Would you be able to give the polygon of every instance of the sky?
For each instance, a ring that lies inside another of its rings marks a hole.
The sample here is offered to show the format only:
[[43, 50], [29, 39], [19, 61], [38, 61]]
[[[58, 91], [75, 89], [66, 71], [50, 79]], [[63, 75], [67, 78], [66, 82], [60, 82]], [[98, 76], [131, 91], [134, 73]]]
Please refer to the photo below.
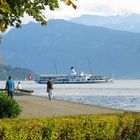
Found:
[[[70, 6], [65, 5], [64, 3], [60, 1], [60, 5], [59, 9], [54, 10], [56, 11], [51, 11], [47, 8], [43, 13], [46, 17], [47, 21], [49, 19], [66, 19], [68, 20], [74, 17], [79, 17], [79, 16], [84, 14], [97, 15], [107, 16], [116, 15], [121, 15], [133, 13], [137, 13], [140, 14], [140, 0], [73, 0], [76, 5], [77, 5], [77, 9], [76, 10], [74, 9]], [[23, 18], [23, 23], [28, 23], [28, 22], [33, 20], [31, 17], [25, 16], [24, 20]]]

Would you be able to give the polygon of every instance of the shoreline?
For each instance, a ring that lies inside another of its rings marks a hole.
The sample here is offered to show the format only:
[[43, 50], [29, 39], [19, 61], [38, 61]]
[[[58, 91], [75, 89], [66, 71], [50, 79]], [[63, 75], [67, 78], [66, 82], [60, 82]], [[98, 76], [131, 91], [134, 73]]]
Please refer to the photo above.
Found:
[[121, 113], [128, 112], [128, 111], [117, 109], [110, 108], [108, 107], [104, 107], [96, 105], [83, 104], [78, 102], [65, 101], [56, 99], [52, 99], [50, 102], [47, 97], [24, 94], [26, 95], [22, 94], [20, 95], [15, 95], [14, 97], [15, 99], [21, 107], [22, 108], [22, 112], [19, 117], [20, 118], [36, 118], [41, 117], [56, 116], [73, 115], [91, 114], [104, 114]]

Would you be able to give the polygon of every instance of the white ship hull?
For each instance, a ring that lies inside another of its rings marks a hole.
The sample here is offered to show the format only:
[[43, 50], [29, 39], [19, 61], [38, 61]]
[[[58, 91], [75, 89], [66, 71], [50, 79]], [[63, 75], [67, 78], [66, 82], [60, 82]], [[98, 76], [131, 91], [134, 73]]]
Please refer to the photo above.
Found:
[[43, 75], [45, 76], [40, 76], [40, 79], [35, 81], [40, 84], [46, 84], [49, 79], [50, 78], [53, 82], [55, 84], [76, 84], [91, 83], [101, 83], [112, 82], [114, 81], [110, 78], [109, 78], [102, 76], [89, 77], [81, 76], [64, 76], [60, 75], [62, 76], [58, 76], [52, 75], [53, 76], [47, 75]]

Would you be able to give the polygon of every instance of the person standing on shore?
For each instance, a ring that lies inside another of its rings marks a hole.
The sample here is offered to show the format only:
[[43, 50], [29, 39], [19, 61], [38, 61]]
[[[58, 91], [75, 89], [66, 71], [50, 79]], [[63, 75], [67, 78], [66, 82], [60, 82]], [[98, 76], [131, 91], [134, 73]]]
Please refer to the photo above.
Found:
[[8, 93], [8, 97], [9, 95], [12, 99], [13, 97], [14, 92], [15, 90], [15, 86], [14, 82], [11, 77], [10, 75], [8, 79], [6, 82], [6, 89]]
[[21, 83], [19, 81], [16, 88], [16, 92], [18, 92], [18, 90], [22, 89]]
[[52, 95], [53, 83], [50, 77], [47, 83], [47, 89], [49, 100], [52, 100]]

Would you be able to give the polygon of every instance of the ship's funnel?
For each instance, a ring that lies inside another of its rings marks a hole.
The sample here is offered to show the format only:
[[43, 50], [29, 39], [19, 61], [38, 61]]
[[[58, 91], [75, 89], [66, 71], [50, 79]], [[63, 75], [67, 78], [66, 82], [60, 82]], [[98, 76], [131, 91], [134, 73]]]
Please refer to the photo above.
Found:
[[71, 67], [71, 75], [76, 75], [77, 74], [74, 68], [75, 67]]

